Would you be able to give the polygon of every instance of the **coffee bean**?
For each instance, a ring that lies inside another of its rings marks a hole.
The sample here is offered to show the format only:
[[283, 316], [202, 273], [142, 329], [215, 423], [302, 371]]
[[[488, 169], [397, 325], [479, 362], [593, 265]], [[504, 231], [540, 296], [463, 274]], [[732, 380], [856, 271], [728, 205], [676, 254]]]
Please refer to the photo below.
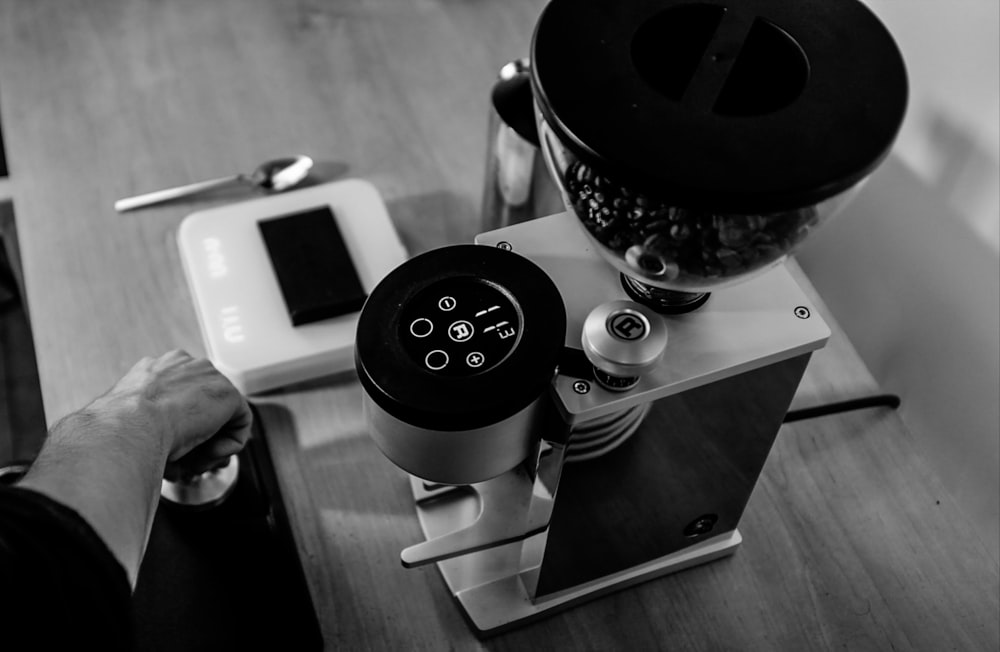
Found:
[[804, 238], [818, 221], [818, 214], [814, 207], [772, 214], [723, 214], [680, 208], [660, 199], [621, 185], [574, 159], [567, 168], [565, 179], [575, 212], [591, 234], [606, 247], [629, 262], [639, 278], [653, 276], [651, 280], [671, 282], [678, 289], [701, 287], [723, 277], [739, 276], [764, 267], [778, 259]]

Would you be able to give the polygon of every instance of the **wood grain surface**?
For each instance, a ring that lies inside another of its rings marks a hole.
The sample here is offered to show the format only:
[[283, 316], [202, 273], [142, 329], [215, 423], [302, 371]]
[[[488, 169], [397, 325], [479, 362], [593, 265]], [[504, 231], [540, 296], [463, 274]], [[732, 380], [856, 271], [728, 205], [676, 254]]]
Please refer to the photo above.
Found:
[[[410, 253], [470, 239], [477, 230], [490, 85], [503, 62], [525, 55], [542, 0], [90, 0], [86, 2], [0, 0], [0, 104], [45, 410], [50, 423], [103, 391], [140, 357], [175, 347], [205, 353], [174, 241], [178, 224], [191, 211], [253, 196], [248, 191], [227, 192], [120, 215], [111, 206], [120, 197], [250, 169], [261, 159], [304, 152], [319, 161], [315, 182], [347, 176], [367, 178], [380, 189]], [[734, 557], [641, 585], [486, 642], [476, 641], [433, 568], [403, 570], [397, 553], [420, 537], [404, 475], [381, 456], [365, 431], [358, 383], [349, 375], [290, 388], [257, 399], [328, 649], [859, 649], [996, 650], [998, 646], [998, 568], [956, 504], [927, 469], [918, 449], [894, 412], [876, 409], [804, 421], [783, 427], [741, 523], [744, 544]], [[874, 393], [879, 388], [834, 323], [834, 339], [813, 357], [793, 408]]]

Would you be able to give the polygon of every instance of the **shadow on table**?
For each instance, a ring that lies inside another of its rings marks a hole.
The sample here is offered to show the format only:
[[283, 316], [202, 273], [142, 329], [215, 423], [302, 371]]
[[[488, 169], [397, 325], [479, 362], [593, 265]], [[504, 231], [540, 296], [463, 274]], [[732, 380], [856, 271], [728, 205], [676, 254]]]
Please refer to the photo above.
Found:
[[319, 650], [322, 646], [321, 635], [270, 455], [259, 426], [240, 455], [240, 471], [234, 490], [221, 504], [203, 511], [185, 510], [162, 500], [158, 507], [133, 599], [138, 649], [205, 651], [257, 649]]
[[470, 200], [449, 191], [437, 191], [429, 193], [402, 197], [387, 201], [387, 208], [404, 245], [411, 256], [445, 245], [456, 244], [471, 244], [475, 235], [480, 231], [479, 209]]
[[[352, 387], [351, 391], [331, 396], [329, 392], [323, 391], [313, 396], [297, 395], [293, 409], [278, 404], [256, 403], [256, 409], [260, 415], [260, 428], [273, 451], [284, 451], [275, 468], [292, 495], [286, 499], [307, 498], [317, 517], [354, 518], [369, 519], [373, 516], [410, 517], [414, 515], [408, 475], [385, 458], [369, 434], [361, 408], [361, 387]], [[299, 407], [305, 408], [301, 417], [292, 411]]]

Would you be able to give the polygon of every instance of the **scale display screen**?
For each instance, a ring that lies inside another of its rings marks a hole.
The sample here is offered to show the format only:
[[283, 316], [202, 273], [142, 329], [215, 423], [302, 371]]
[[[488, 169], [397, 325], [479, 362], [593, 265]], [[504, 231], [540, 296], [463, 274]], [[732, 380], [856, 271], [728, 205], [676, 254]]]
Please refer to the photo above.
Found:
[[329, 207], [323, 206], [289, 215], [259, 220], [258, 227], [263, 239], [287, 309], [293, 325], [298, 326], [336, 317], [358, 311], [367, 297], [334, 216]]

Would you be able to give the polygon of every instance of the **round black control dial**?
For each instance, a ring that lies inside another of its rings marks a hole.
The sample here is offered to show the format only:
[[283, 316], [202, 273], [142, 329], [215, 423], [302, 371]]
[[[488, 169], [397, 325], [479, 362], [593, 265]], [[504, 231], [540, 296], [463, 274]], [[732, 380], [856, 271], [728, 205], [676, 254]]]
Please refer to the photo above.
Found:
[[471, 430], [492, 425], [519, 413], [549, 389], [565, 342], [566, 318], [563, 301], [554, 283], [540, 267], [517, 253], [480, 245], [454, 245], [420, 254], [389, 273], [373, 290], [359, 316], [355, 352], [357, 373], [366, 393], [381, 409], [399, 421], [426, 429], [448, 431]]
[[402, 309], [399, 338], [404, 348], [414, 361], [428, 370], [442, 375], [464, 377], [487, 371], [505, 359], [517, 344], [521, 330], [521, 314], [511, 294], [494, 283], [476, 277], [459, 277], [438, 280], [416, 294]]

